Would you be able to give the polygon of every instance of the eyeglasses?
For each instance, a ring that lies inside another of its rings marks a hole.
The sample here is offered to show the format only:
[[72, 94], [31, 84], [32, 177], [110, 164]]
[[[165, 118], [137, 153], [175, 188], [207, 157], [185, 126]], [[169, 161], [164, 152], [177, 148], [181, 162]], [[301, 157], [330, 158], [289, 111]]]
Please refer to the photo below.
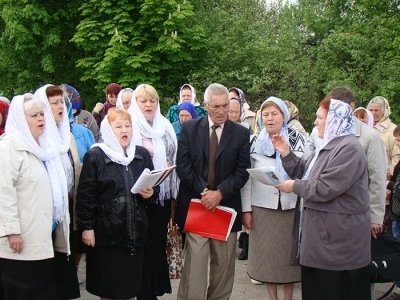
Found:
[[207, 106], [209, 106], [211, 110], [216, 112], [219, 111], [228, 111], [229, 109], [229, 104], [219, 105], [210, 105], [210, 104], [206, 102]]

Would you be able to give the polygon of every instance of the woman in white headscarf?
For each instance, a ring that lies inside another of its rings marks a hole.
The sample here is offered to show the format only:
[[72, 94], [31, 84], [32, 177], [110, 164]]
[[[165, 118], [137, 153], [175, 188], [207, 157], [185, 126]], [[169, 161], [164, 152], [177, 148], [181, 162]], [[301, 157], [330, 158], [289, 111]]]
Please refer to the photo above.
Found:
[[[292, 299], [294, 283], [300, 281], [300, 268], [290, 266], [291, 235], [296, 197], [293, 193], [282, 193], [273, 186], [268, 186], [251, 177], [241, 191], [243, 215], [243, 223], [246, 229], [250, 230], [249, 238], [248, 271], [250, 278], [265, 283], [270, 299], [278, 299], [277, 285], [282, 283], [284, 292], [284, 300]], [[288, 128], [289, 112], [287, 107], [283, 101], [275, 97], [269, 97], [260, 107], [261, 114], [264, 127], [253, 139], [250, 146], [252, 169], [267, 166], [275, 167], [283, 179], [290, 179], [283, 168], [279, 153], [275, 149], [272, 143], [272, 137], [276, 134], [282, 135], [292, 151], [301, 157], [308, 148], [304, 137], [301, 133]]]
[[371, 299], [370, 286], [369, 265], [371, 261], [370, 246], [371, 240], [370, 223], [367, 160], [363, 149], [354, 134], [355, 130], [355, 119], [350, 106], [344, 102], [328, 98], [321, 101], [315, 123], [322, 142], [319, 146], [307, 160], [300, 158], [293, 154], [282, 135], [275, 135], [272, 142], [282, 157], [282, 163], [288, 175], [295, 180], [287, 180], [283, 183], [276, 186], [281, 192], [293, 192], [299, 196], [299, 229], [294, 236], [294, 250], [301, 266], [302, 284], [302, 300], [319, 300], [330, 299], [334, 300]]
[[354, 110], [354, 115], [361, 121], [367, 125], [372, 128], [374, 127], [374, 119], [372, 113], [368, 110], [362, 107], [358, 107], [358, 108]]
[[120, 108], [123, 109], [128, 110], [131, 104], [132, 95], [134, 91], [130, 88], [124, 88], [119, 92], [117, 97], [116, 108]]
[[[176, 173], [174, 170], [171, 175], [160, 185], [160, 193], [157, 201], [153, 204], [148, 206], [147, 210], [149, 219], [149, 231], [148, 244], [146, 249], [142, 295], [137, 300], [153, 299], [166, 293], [171, 293], [171, 286], [169, 276], [169, 269], [166, 255], [167, 227], [171, 213], [171, 201], [174, 205], [177, 194], [177, 180]], [[141, 84], [135, 90], [129, 110], [132, 116], [133, 124], [133, 137], [136, 145], [140, 145], [144, 147], [149, 151], [153, 161], [154, 167], [157, 171], [175, 165], [176, 161], [177, 143], [176, 135], [171, 124], [160, 112], [159, 97], [154, 87], [147, 84]]]
[[48, 300], [57, 299], [56, 285], [54, 279], [54, 255], [52, 241], [52, 231], [59, 223], [63, 222], [68, 200], [67, 184], [60, 155], [50, 135], [47, 120], [47, 108], [42, 101], [30, 94], [13, 97], [4, 134], [0, 139], [0, 174], [3, 174], [0, 184], [0, 277], [3, 287], [3, 293], [0, 298], [7, 300], [44, 299]]
[[142, 288], [143, 264], [147, 235], [148, 221], [146, 211], [146, 204], [155, 201], [158, 195], [158, 188], [147, 188], [136, 194], [131, 193], [132, 187], [145, 168], [153, 170], [153, 163], [147, 150], [140, 146], [135, 146], [132, 137], [132, 123], [130, 114], [124, 110], [115, 108], [109, 111], [101, 124], [100, 131], [104, 141], [95, 145], [85, 154], [77, 195], [77, 206], [78, 228], [83, 231], [82, 236], [83, 242], [89, 246], [87, 250], [86, 281], [86, 289], [91, 293], [105, 299], [132, 299], [138, 295]]
[[67, 209], [64, 213], [62, 221], [57, 227], [53, 235], [55, 255], [55, 273], [57, 286], [60, 300], [74, 299], [80, 297], [80, 293], [75, 261], [76, 261], [75, 237], [74, 226], [75, 222], [74, 213], [74, 199], [80, 172], [80, 164], [79, 155], [74, 137], [71, 132], [67, 109], [64, 99], [64, 92], [60, 87], [48, 84], [38, 89], [35, 94], [47, 107], [45, 114], [49, 134], [56, 145], [61, 157], [67, 182], [68, 192], [68, 200], [66, 204]]
[[196, 112], [199, 118], [200, 118], [207, 115], [207, 112], [205, 108], [197, 101], [195, 88], [189, 84], [185, 84], [181, 87], [180, 91], [178, 104], [172, 105], [169, 109], [167, 113], [166, 117], [170, 122], [171, 124], [179, 120], [179, 114], [178, 109], [180, 104], [187, 102], [188, 102], [194, 105], [195, 109]]

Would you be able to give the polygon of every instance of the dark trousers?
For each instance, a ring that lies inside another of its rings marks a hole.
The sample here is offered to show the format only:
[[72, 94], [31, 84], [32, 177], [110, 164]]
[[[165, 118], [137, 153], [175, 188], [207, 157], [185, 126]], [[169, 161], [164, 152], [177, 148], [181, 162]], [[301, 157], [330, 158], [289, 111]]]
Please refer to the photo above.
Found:
[[302, 300], [353, 300], [357, 299], [364, 300], [371, 300], [371, 291], [370, 284], [369, 266], [359, 269], [344, 271], [332, 271], [301, 266], [302, 284], [301, 282], [302, 290]]

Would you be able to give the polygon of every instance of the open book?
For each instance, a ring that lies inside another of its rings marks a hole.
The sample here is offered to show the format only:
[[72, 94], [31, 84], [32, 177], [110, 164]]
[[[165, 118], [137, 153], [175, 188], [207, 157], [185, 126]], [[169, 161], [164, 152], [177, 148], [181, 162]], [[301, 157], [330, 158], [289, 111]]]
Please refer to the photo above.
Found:
[[255, 179], [259, 181], [264, 184], [273, 186], [280, 183], [284, 182], [284, 180], [281, 175], [274, 166], [263, 166], [265, 167], [251, 169], [247, 169], [247, 172]]
[[156, 170], [150, 171], [148, 168], [144, 169], [142, 173], [134, 185], [131, 190], [131, 192], [135, 194], [140, 192], [142, 190], [149, 187], [154, 187], [162, 183], [170, 174], [176, 167], [175, 165], [161, 170]]
[[189, 205], [189, 207], [185, 225], [184, 228], [185, 231], [197, 234], [202, 236], [219, 240], [223, 241], [227, 241], [228, 238], [237, 215], [237, 212], [233, 209], [228, 207], [222, 206], [217, 206], [214, 212], [208, 211], [204, 206], [199, 199], [192, 199]]

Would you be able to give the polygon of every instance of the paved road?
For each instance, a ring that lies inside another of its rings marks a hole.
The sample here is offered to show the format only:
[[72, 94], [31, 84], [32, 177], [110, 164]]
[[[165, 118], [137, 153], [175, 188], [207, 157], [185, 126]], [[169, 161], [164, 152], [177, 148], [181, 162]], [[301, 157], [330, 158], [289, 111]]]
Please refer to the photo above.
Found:
[[[247, 261], [242, 261], [236, 260], [236, 269], [234, 287], [232, 295], [230, 300], [248, 300], [269, 299], [266, 289], [265, 285], [255, 285], [251, 284], [250, 280], [247, 275]], [[157, 298], [160, 300], [176, 300], [177, 293], [179, 284], [179, 280], [173, 280], [171, 281], [173, 293]], [[81, 286], [81, 298], [79, 299], [89, 300], [100, 299], [92, 295], [87, 292], [85, 288], [84, 282]], [[382, 295], [390, 286], [390, 284], [376, 284], [376, 296], [378, 297]], [[301, 300], [301, 295], [300, 284], [295, 284], [295, 290], [293, 300]], [[85, 271], [85, 263], [83, 257], [79, 272], [80, 277], [84, 277]], [[283, 299], [283, 294], [280, 289], [280, 299]], [[239, 248], [238, 251], [239, 254]]]

